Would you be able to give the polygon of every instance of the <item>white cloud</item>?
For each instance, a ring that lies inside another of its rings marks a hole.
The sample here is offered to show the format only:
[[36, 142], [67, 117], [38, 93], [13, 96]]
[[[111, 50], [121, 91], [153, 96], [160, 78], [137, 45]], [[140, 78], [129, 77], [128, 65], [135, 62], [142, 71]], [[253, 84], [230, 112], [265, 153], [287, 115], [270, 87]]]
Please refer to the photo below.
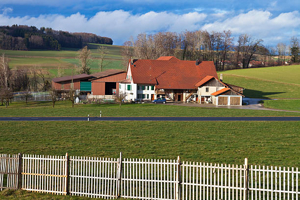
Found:
[[[268, 11], [253, 10], [246, 13], [243, 13], [233, 17], [226, 19], [222, 21], [218, 21], [206, 24], [202, 28], [203, 30], [214, 31], [231, 30], [235, 35], [242, 34], [246, 33], [255, 37], [256, 38], [262, 39], [269, 42], [277, 40], [281, 36], [285, 35], [288, 32], [294, 29], [300, 29], [300, 15], [298, 11], [283, 13], [275, 17], [272, 17], [272, 13]], [[289, 38], [286, 39], [289, 40]]]
[[3, 15], [7, 15], [8, 13], [13, 11], [13, 9], [8, 7], [6, 7], [2, 9]]
[[[202, 29], [202, 30], [215, 31], [231, 30], [234, 36], [246, 33], [258, 39], [263, 39], [265, 43], [288, 42], [293, 33], [300, 31], [300, 15], [298, 11], [282, 13], [274, 17], [270, 11], [253, 10], [246, 13], [235, 14], [232, 12], [227, 12], [220, 10], [216, 10], [216, 12], [209, 15], [197, 12], [192, 12], [184, 14], [176, 14], [168, 12], [157, 12], [151, 11], [144, 14], [133, 14], [129, 12], [121, 10], [116, 11], [106, 12], [102, 11], [95, 14], [93, 17], [89, 18], [82, 14], [78, 13], [67, 16], [59, 15], [41, 15], [37, 17], [31, 17], [27, 16], [21, 17], [10, 17], [5, 14], [0, 14], [0, 25], [11, 25], [15, 24], [42, 27], [50, 27], [56, 30], [61, 30], [73, 32], [88, 32], [103, 36], [110, 37], [114, 40], [114, 44], [121, 44], [132, 36], [134, 37], [141, 33], [154, 33], [160, 31], [170, 31], [179, 33], [186, 30], [191, 31]], [[213, 15], [220, 13], [220, 18]], [[8, 9], [6, 13], [10, 10]]]
[[62, 15], [41, 15], [38, 17], [9, 17], [4, 15], [0, 15], [0, 25], [8, 25], [19, 24], [40, 27], [50, 27], [56, 30], [63, 30], [73, 32], [90, 32], [98, 35], [110, 37], [114, 40], [116, 44], [120, 44], [129, 39], [130, 36], [135, 36], [140, 33], [153, 33], [159, 31], [166, 31], [181, 32], [187, 30], [196, 30], [200, 28], [203, 20], [207, 17], [205, 14], [194, 12], [181, 15], [165, 12], [153, 12], [153, 11], [140, 15], [134, 15], [127, 11], [120, 10], [109, 12], [98, 12], [95, 16], [88, 18], [79, 13], [74, 14], [66, 17]]

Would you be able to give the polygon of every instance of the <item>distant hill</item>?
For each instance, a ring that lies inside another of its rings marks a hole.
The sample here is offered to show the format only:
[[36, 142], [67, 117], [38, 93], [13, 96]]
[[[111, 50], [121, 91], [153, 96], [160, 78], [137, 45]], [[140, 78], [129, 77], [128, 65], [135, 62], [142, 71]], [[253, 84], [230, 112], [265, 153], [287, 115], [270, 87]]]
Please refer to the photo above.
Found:
[[90, 43], [107, 44], [112, 45], [113, 41], [111, 38], [98, 36], [94, 34], [90, 33], [69, 33], [71, 32], [53, 30], [52, 28], [48, 28], [42, 27], [39, 29], [33, 26], [19, 25], [15, 25], [11, 26], [0, 26], [0, 49], [11, 50], [31, 50], [38, 49], [55, 50], [59, 50], [63, 47], [64, 48], [81, 48]]

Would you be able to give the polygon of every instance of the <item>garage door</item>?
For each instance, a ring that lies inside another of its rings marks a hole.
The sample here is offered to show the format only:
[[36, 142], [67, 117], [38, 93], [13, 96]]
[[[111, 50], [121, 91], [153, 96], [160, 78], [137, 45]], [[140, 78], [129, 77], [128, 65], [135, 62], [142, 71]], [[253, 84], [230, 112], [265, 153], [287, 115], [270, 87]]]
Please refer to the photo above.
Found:
[[218, 97], [218, 105], [228, 105], [228, 97]]
[[242, 97], [231, 97], [230, 100], [230, 105], [240, 105], [240, 98]]

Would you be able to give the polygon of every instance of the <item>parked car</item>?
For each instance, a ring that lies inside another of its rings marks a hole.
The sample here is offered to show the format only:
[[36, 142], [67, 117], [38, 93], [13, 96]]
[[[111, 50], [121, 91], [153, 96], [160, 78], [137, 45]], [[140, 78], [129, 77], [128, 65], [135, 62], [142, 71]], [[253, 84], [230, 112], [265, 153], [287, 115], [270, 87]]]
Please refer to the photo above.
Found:
[[152, 101], [152, 102], [156, 104], [157, 103], [161, 103], [165, 104], [166, 103], [166, 99], [164, 98], [159, 98]]

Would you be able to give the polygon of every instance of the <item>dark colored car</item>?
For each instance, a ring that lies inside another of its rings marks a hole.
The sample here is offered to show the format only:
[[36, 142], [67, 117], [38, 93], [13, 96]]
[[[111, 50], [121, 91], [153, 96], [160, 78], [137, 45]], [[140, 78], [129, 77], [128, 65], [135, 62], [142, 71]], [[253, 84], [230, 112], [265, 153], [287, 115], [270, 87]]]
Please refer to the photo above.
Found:
[[166, 99], [164, 98], [159, 98], [152, 101], [152, 102], [156, 104], [157, 103], [161, 103], [165, 104], [166, 103]]

